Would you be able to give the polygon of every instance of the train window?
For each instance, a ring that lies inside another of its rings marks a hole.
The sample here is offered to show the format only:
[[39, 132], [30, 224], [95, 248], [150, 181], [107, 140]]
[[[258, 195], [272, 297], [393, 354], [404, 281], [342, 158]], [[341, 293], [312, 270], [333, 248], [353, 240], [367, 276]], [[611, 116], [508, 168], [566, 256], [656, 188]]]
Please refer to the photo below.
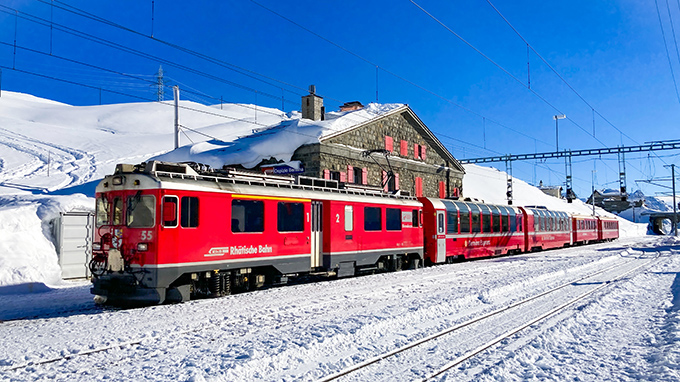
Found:
[[386, 230], [391, 231], [397, 231], [401, 230], [401, 210], [393, 208], [386, 208]]
[[415, 229], [416, 228], [420, 226], [419, 217], [419, 210], [413, 210], [412, 213], [412, 225]]
[[182, 227], [187, 228], [194, 228], [198, 226], [199, 212], [199, 201], [197, 197], [188, 197], [186, 196], [181, 198], [181, 204], [180, 223]]
[[344, 218], [345, 216], [344, 223], [345, 231], [349, 232], [354, 230], [353, 229], [353, 206], [347, 204], [344, 208]]
[[458, 232], [458, 211], [456, 210], [450, 211], [452, 210], [447, 210], [447, 233], [453, 234], [457, 234]]
[[279, 202], [277, 206], [277, 228], [279, 232], [300, 232], [304, 231], [304, 203]]
[[377, 207], [364, 207], [364, 227], [365, 231], [380, 231], [382, 228], [382, 219], [381, 208]]
[[110, 223], [110, 212], [109, 208], [110, 206], [107, 197], [99, 197], [96, 201], [96, 225], [99, 226], [106, 225]]
[[178, 198], [174, 196], [165, 196], [163, 199], [162, 212], [162, 216], [163, 226], [168, 227], [176, 227], [178, 224], [177, 212], [178, 210]]
[[438, 223], [438, 232], [439, 234], [443, 234], [445, 231], [444, 214], [440, 213], [437, 213]]
[[518, 216], [513, 209], [508, 207], [509, 217], [509, 232], [516, 232], [517, 230], [517, 218]]
[[147, 228], [155, 226], [155, 197], [151, 195], [146, 195], [142, 196], [136, 195], [128, 198], [127, 213], [127, 223], [128, 227], [139, 228]]
[[516, 217], [516, 225], [517, 231], [521, 232], [524, 230], [523, 225], [523, 215], [521, 214], [517, 214]]
[[492, 218], [492, 214], [490, 209], [489, 206], [483, 205], [479, 205], [480, 210], [482, 214], [482, 219], [481, 217], [482, 225], [482, 232], [491, 232]]
[[123, 224], [123, 212], [122, 199], [120, 198], [115, 198], [113, 202], [113, 225], [119, 225]]
[[480, 213], [478, 212], [472, 212], [471, 215], [471, 230], [474, 234], [475, 233], [481, 232], [481, 220]]
[[492, 218], [493, 222], [493, 232], [501, 232], [501, 221], [503, 214], [497, 207], [491, 207], [495, 209], [494, 214]]
[[470, 233], [470, 224], [471, 226], [470, 212], [468, 211], [461, 211], [460, 214], [460, 233], [462, 234], [466, 234]]
[[259, 200], [248, 200], [234, 199], [232, 202], [231, 227], [232, 232], [264, 232], [264, 202]]
[[458, 213], [457, 202], [455, 205], [453, 202], [442, 200], [442, 202], [445, 206], [446, 210], [446, 232], [449, 234], [458, 234]]

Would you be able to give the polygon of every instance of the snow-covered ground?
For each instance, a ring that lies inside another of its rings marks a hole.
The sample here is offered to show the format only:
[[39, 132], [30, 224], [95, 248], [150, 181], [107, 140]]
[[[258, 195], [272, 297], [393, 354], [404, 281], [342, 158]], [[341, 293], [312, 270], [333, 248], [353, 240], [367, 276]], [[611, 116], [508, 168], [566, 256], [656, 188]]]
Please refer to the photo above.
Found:
[[[166, 159], [200, 158], [213, 164], [228, 161], [254, 162], [274, 151], [283, 158], [300, 139], [312, 139], [391, 110], [401, 105], [372, 105], [362, 111], [332, 114], [326, 122], [301, 121], [299, 115], [250, 105], [205, 106], [182, 101], [183, 145], [190, 139], [196, 142], [173, 152], [173, 109], [168, 104], [152, 103], [75, 107], [4, 90], [0, 99], [0, 322], [0, 380], [157, 380], [200, 381], [265, 380], [316, 380], [479, 316], [566, 283], [574, 291], [556, 290], [546, 302], [511, 316], [498, 316], [490, 327], [504, 332], [532, 314], [546, 311], [548, 304], [570, 299], [577, 289], [606, 284], [605, 288], [543, 321], [536, 323], [435, 378], [449, 380], [680, 380], [679, 336], [680, 246], [673, 238], [646, 236], [646, 225], [621, 221], [621, 239], [612, 243], [469, 262], [395, 273], [282, 287], [217, 299], [138, 309], [118, 310], [94, 306], [87, 282], [62, 282], [48, 222], [61, 211], [92, 210], [94, 183], [120, 163], [138, 163], [155, 156]], [[455, 334], [400, 358], [348, 376], [344, 380], [412, 380], [427, 376], [442, 365], [496, 334], [486, 328]], [[505, 205], [506, 173], [468, 164], [464, 181], [465, 196]], [[514, 179], [514, 205], [542, 205], [555, 210], [592, 214], [592, 206], [550, 197], [519, 179]], [[619, 266], [641, 266], [621, 280], [610, 282], [606, 272], [592, 279], [585, 276]], [[298, 140], [284, 139], [285, 134], [296, 136]]]
[[[466, 321], [563, 284], [581, 288], [603, 285], [601, 290], [561, 312], [523, 330], [443, 374], [434, 380], [631, 380], [678, 380], [680, 376], [679, 316], [680, 298], [680, 247], [674, 239], [653, 236], [622, 239], [614, 243], [467, 262], [415, 270], [275, 288], [216, 299], [128, 310], [108, 310], [94, 307], [85, 284], [35, 294], [0, 296], [0, 318], [25, 318], [0, 324], [0, 337], [7, 346], [0, 347], [0, 373], [7, 380], [126, 380], [230, 381], [253, 380], [279, 381], [316, 380]], [[498, 317], [492, 324], [448, 335], [434, 344], [425, 345], [403, 359], [387, 361], [343, 380], [413, 380], [422, 378], [462, 353], [521, 323], [525, 315], [541, 313], [549, 308], [536, 303], [518, 314]], [[602, 284], [609, 279], [583, 278], [604, 268], [642, 266], [618, 281]], [[551, 293], [542, 305], [571, 300], [575, 291], [566, 289]]]

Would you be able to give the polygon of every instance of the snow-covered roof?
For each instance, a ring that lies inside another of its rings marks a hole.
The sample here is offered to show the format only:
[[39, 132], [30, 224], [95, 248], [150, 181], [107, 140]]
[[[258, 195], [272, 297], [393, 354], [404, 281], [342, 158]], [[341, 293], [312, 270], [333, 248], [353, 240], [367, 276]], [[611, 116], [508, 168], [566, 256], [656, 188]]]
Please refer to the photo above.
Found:
[[315, 121], [302, 118], [300, 113], [291, 113], [279, 122], [251, 130], [249, 134], [238, 137], [231, 141], [214, 139], [184, 146], [164, 154], [156, 156], [150, 159], [173, 162], [181, 162], [192, 161], [207, 164], [213, 167], [220, 168], [226, 165], [240, 164], [247, 168], [253, 168], [263, 161], [272, 157], [288, 163], [296, 149], [303, 145], [317, 143], [324, 139], [340, 134], [390, 113], [408, 107], [402, 104], [382, 104], [372, 103], [361, 109], [342, 112], [330, 112], [325, 114], [325, 121]]

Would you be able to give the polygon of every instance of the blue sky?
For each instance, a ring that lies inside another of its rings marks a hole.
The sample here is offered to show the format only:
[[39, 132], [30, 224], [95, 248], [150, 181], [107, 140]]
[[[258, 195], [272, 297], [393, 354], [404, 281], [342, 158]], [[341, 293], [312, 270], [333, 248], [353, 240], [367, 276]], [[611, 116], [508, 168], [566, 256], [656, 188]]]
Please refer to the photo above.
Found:
[[[633, 145], [678, 138], [679, 101], [668, 60], [680, 82], [680, 54], [673, 38], [680, 38], [680, 2], [660, 0], [574, 1], [497, 0], [491, 2], [541, 56], [579, 93], [580, 98], [534, 53], [485, 0], [461, 1], [408, 0], [390, 1], [228, 1], [131, 1], [102, 2], [66, 0], [0, 0], [0, 59], [2, 89], [23, 92], [76, 105], [92, 105], [102, 103], [136, 102], [155, 99], [154, 75], [162, 64], [168, 85], [179, 85], [183, 98], [209, 104], [224, 102], [250, 103], [299, 111], [299, 102], [309, 84], [315, 84], [329, 111], [347, 101], [408, 103], [457, 158], [555, 151], [555, 115], [565, 113], [568, 118], [559, 122], [559, 150]], [[618, 188], [618, 162], [616, 156], [573, 158], [574, 188], [579, 196], [588, 196], [594, 176], [597, 188]], [[640, 188], [650, 194], [662, 190], [634, 181], [671, 175], [665, 164], [680, 164], [676, 151], [627, 155], [628, 190]], [[564, 182], [564, 160], [553, 160], [546, 163], [514, 162], [513, 175], [528, 181], [556, 185]], [[63, 26], [155, 57], [142, 57], [63, 32]], [[126, 31], [59, 9], [69, 5], [138, 32]], [[190, 49], [222, 62], [218, 65], [170, 47], [159, 40]], [[24, 73], [34, 73], [90, 85], [82, 87]], [[496, 63], [491, 62], [453, 34], [451, 30]], [[43, 26], [23, 18], [36, 16], [45, 20]], [[110, 72], [69, 62], [64, 58], [103, 68]], [[450, 29], [446, 28], [420, 9], [418, 4]], [[668, 54], [663, 40], [662, 24], [668, 46]], [[229, 65], [239, 66], [238, 71], [227, 69]], [[209, 73], [210, 79], [195, 72]]]

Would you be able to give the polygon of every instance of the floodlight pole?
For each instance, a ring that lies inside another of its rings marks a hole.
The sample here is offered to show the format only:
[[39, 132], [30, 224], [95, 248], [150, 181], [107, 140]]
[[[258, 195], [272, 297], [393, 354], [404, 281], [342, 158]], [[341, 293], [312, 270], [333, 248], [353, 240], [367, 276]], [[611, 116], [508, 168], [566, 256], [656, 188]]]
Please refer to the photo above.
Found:
[[554, 115], [554, 119], [556, 124], [556, 152], [559, 152], [559, 146], [558, 141], [559, 143], [558, 124], [558, 120], [561, 119], [565, 119], [566, 117], [565, 113], [560, 115]]

